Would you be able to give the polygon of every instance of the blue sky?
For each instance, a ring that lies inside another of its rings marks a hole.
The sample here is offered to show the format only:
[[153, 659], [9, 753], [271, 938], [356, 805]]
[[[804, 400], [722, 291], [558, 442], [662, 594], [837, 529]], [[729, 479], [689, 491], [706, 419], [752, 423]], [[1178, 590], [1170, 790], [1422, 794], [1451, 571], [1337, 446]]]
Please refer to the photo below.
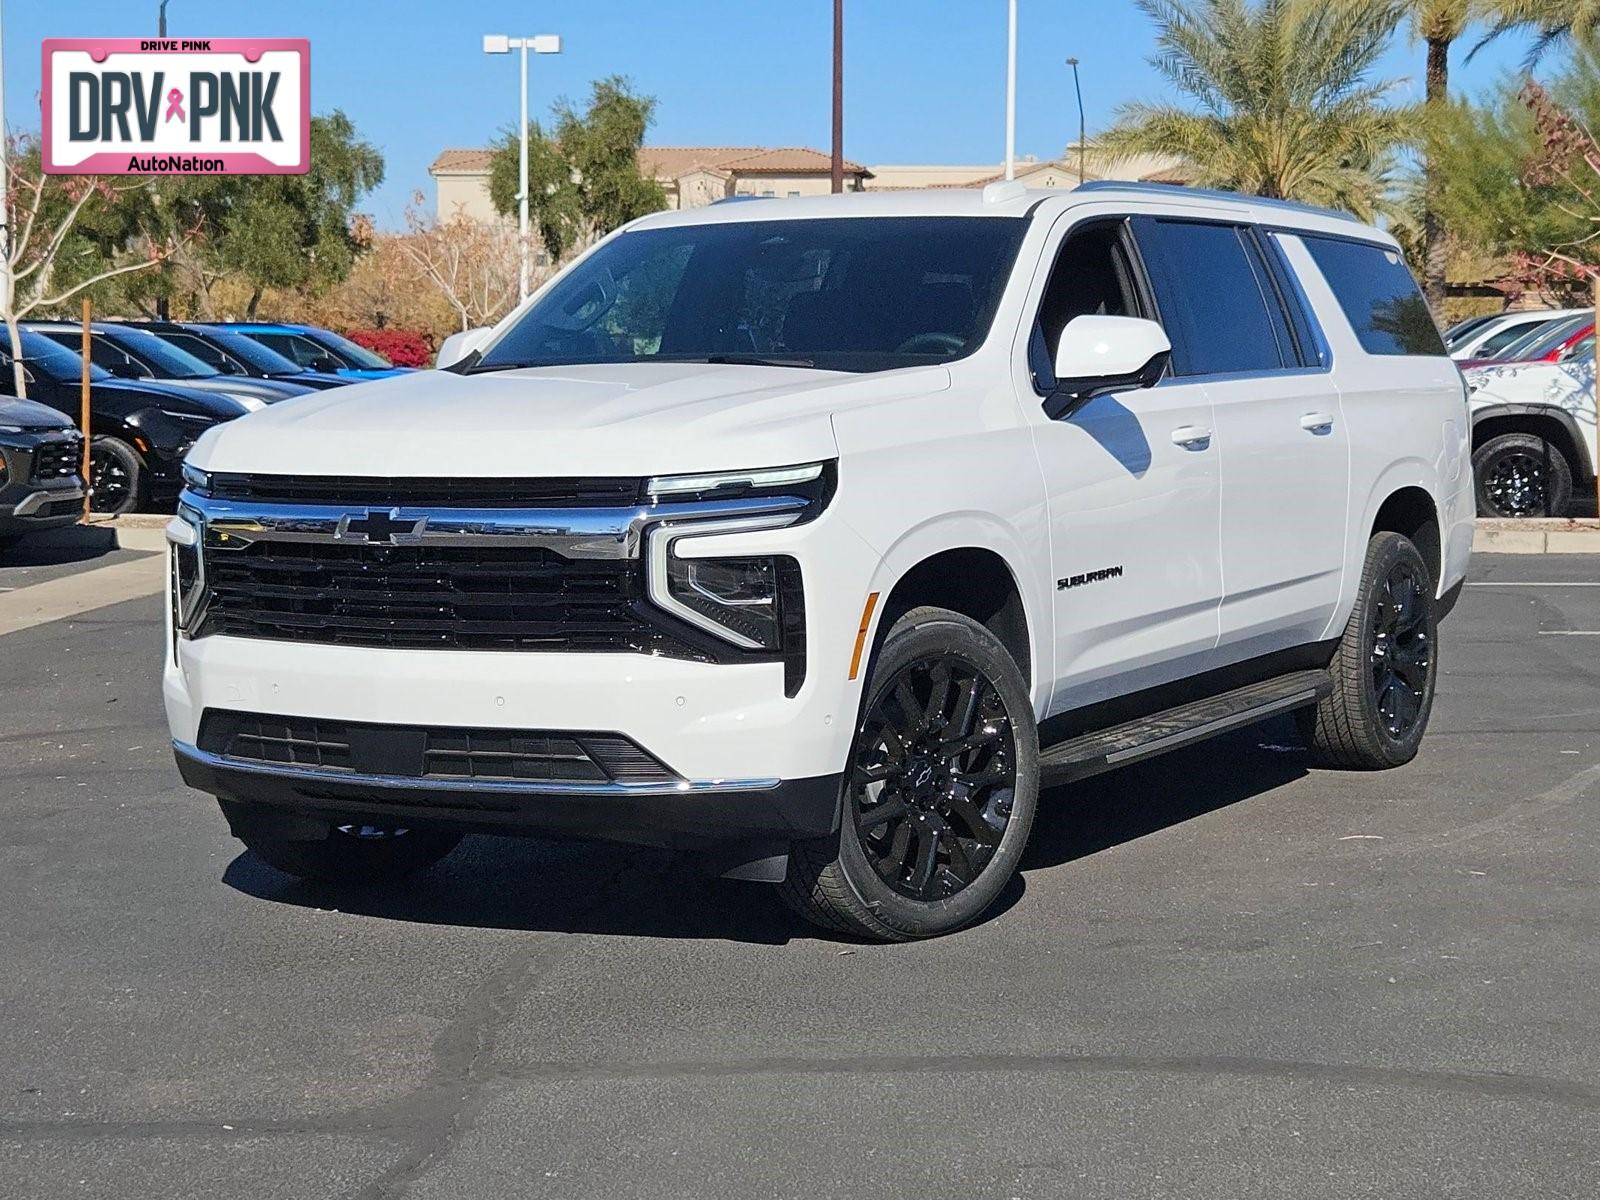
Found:
[[[620, 72], [659, 102], [650, 140], [659, 144], [810, 145], [826, 150], [829, 133], [830, 0], [548, 0], [535, 4], [490, 0], [271, 0], [169, 0], [170, 36], [306, 36], [312, 44], [314, 112], [343, 108], [387, 159], [387, 182], [362, 204], [386, 227], [397, 227], [413, 190], [432, 191], [426, 167], [441, 147], [482, 145], [516, 120], [517, 70], [514, 56], [488, 57], [480, 51], [483, 33], [560, 33], [565, 52], [533, 60], [530, 109], [541, 115], [557, 95], [582, 96], [592, 79]], [[857, 162], [998, 162], [1004, 151], [1005, 0], [846, 0], [846, 153]], [[1080, 57], [1089, 129], [1103, 126], [1123, 100], [1162, 95], [1161, 84], [1145, 60], [1153, 46], [1150, 24], [1129, 0], [1020, 0], [1018, 153], [1054, 157], [1076, 133], [1076, 109], [1064, 57]], [[13, 130], [37, 129], [41, 39], [47, 36], [154, 36], [158, 0], [12, 0], [4, 15], [7, 120]], [[1455, 55], [1455, 84], [1464, 91], [1479, 92], [1517, 62], [1525, 47], [1507, 40], [1466, 63], [1464, 46]], [[1390, 51], [1386, 74], [1404, 80], [1400, 95], [1419, 95], [1423, 49], [1402, 35]]]

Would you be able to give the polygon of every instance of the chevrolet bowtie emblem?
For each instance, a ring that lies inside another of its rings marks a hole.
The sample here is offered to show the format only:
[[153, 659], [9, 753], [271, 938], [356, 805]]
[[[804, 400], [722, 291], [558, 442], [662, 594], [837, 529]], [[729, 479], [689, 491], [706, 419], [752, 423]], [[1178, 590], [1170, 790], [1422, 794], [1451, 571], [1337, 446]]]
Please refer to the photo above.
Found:
[[365, 517], [342, 516], [336, 530], [336, 537], [340, 539], [362, 539], [371, 544], [393, 544], [397, 539], [407, 540], [417, 537], [422, 533], [427, 523], [427, 518], [400, 519], [398, 508], [387, 510], [368, 510]]

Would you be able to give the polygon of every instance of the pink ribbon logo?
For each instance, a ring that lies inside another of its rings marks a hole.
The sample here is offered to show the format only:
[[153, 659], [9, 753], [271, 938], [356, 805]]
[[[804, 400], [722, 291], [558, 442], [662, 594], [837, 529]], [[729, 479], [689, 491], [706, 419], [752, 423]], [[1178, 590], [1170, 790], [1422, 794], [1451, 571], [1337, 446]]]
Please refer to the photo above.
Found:
[[186, 116], [182, 106], [183, 96], [181, 89], [173, 88], [168, 95], [169, 104], [165, 115], [164, 122], [169, 122], [175, 117], [181, 121], [186, 121]]

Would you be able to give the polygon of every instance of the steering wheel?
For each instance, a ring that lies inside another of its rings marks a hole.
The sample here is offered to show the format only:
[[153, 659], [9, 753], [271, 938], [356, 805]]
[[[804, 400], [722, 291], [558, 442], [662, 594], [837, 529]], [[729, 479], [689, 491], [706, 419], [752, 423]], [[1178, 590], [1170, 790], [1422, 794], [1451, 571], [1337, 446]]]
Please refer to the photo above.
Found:
[[908, 354], [913, 353], [956, 353], [964, 349], [966, 343], [964, 338], [950, 333], [930, 332], [914, 335], [896, 347], [896, 353]]

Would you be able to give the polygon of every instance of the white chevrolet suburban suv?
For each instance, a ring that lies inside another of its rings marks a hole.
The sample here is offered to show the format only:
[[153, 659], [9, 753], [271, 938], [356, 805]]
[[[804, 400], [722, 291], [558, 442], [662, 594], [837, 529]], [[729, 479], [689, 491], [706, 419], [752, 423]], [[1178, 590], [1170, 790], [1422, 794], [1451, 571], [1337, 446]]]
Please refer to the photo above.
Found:
[[177, 759], [187, 783], [219, 798], [233, 832], [275, 868], [332, 882], [383, 881], [433, 864], [468, 831], [620, 840], [697, 852], [719, 874], [774, 883], [793, 906], [819, 924], [885, 940], [932, 936], [976, 920], [1018, 868], [1042, 786], [1070, 781], [1270, 716], [1295, 711], [1317, 759], [1348, 768], [1396, 767], [1417, 753], [1438, 678], [1437, 622], [1463, 582], [1474, 514], [1465, 386], [1391, 237], [1334, 213], [1189, 189], [1093, 184], [1065, 194], [1000, 183], [982, 191], [940, 190], [722, 204], [640, 218], [597, 244], [447, 368], [298, 398], [208, 432], [191, 452], [172, 544], [164, 693]]

